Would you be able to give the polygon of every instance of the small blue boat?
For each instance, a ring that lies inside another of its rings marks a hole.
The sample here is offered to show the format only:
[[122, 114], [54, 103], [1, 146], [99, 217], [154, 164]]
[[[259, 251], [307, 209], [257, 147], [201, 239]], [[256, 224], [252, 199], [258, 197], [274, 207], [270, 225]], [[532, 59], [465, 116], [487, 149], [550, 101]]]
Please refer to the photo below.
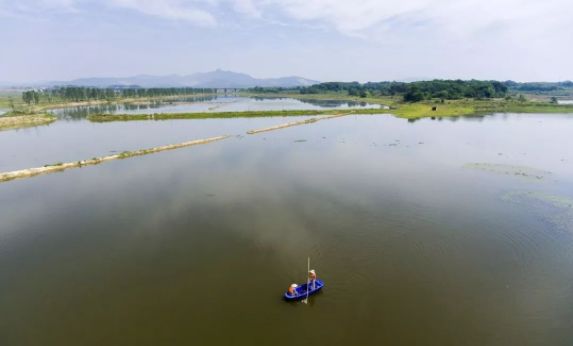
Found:
[[[291, 295], [287, 292], [284, 293], [284, 299], [288, 301], [296, 301], [305, 299], [307, 296], [307, 283], [298, 286], [295, 290], [295, 295]], [[308, 292], [308, 297], [320, 291], [324, 286], [323, 281], [317, 279], [315, 282], [315, 287], [311, 283]]]

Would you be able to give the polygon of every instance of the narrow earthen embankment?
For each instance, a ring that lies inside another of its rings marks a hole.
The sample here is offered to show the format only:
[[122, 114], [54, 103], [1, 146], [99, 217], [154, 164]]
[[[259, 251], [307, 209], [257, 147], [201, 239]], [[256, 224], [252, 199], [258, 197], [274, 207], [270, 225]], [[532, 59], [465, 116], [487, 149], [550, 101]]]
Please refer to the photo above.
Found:
[[322, 120], [330, 119], [349, 115], [354, 113], [349, 111], [348, 113], [328, 115], [317, 117], [307, 119], [303, 120], [285, 123], [269, 127], [247, 131], [247, 134], [258, 134], [258, 133], [271, 131], [296, 126], [313, 123]]
[[0, 182], [10, 181], [11, 180], [32, 177], [38, 175], [52, 173], [74, 168], [79, 168], [84, 166], [95, 165], [109, 161], [144, 155], [191, 146], [210, 143], [228, 138], [228, 136], [217, 136], [204, 139], [200, 139], [181, 143], [168, 145], [133, 151], [127, 151], [117, 154], [100, 157], [96, 157], [91, 159], [73, 162], [51, 164], [43, 167], [32, 168], [8, 172], [0, 173]]

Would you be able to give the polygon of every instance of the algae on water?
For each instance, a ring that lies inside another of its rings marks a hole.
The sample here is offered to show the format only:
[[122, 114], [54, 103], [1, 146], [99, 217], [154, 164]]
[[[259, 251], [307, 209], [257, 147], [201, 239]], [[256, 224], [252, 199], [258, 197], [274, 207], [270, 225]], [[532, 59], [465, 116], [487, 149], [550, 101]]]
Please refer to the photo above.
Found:
[[470, 169], [479, 170], [496, 174], [506, 175], [520, 177], [528, 179], [533, 179], [540, 180], [551, 174], [551, 172], [531, 167], [514, 165], [503, 164], [487, 163], [467, 163], [462, 167]]

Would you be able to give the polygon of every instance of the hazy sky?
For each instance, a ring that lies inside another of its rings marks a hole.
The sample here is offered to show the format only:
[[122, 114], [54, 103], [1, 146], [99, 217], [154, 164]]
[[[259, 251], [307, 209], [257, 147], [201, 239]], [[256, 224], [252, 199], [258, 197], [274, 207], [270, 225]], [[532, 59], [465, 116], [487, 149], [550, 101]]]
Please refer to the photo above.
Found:
[[354, 80], [363, 81], [444, 78], [511, 79], [523, 81], [573, 79], [573, 0], [247, 0], [0, 0], [0, 81], [23, 82], [41, 80], [60, 80], [96, 76], [126, 76], [138, 74], [187, 74], [220, 68], [248, 73], [256, 77], [272, 77], [296, 75], [319, 80]]

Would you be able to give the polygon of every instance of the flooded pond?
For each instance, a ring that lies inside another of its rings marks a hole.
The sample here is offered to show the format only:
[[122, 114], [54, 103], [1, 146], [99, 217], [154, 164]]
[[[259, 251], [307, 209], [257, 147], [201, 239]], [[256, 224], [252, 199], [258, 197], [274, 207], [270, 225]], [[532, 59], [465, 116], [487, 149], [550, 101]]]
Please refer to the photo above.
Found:
[[61, 117], [72, 118], [82, 118], [92, 114], [143, 114], [166, 113], [211, 112], [263, 111], [268, 110], [300, 110], [333, 109], [372, 108], [382, 108], [381, 105], [362, 102], [334, 100], [316, 100], [310, 99], [276, 98], [225, 97], [220, 96], [216, 97], [205, 97], [201, 98], [193, 97], [182, 98], [170, 101], [112, 104], [108, 104], [89, 106], [70, 107], [52, 110], [51, 112]]
[[[72, 160], [109, 151], [171, 143], [227, 133], [234, 136], [220, 142], [0, 184], [0, 338], [2, 345], [193, 345], [313, 344], [328, 345], [569, 345], [573, 339], [573, 151], [573, 117], [537, 114], [533, 115], [494, 115], [481, 118], [425, 119], [413, 123], [386, 115], [354, 115], [252, 136], [243, 135], [246, 130], [285, 122], [282, 118], [184, 120], [98, 124], [72, 121], [0, 134], [0, 167], [23, 167], [35, 162]], [[309, 305], [284, 303], [280, 297], [290, 283], [304, 281], [307, 255], [326, 286], [322, 293], [311, 298]]]

